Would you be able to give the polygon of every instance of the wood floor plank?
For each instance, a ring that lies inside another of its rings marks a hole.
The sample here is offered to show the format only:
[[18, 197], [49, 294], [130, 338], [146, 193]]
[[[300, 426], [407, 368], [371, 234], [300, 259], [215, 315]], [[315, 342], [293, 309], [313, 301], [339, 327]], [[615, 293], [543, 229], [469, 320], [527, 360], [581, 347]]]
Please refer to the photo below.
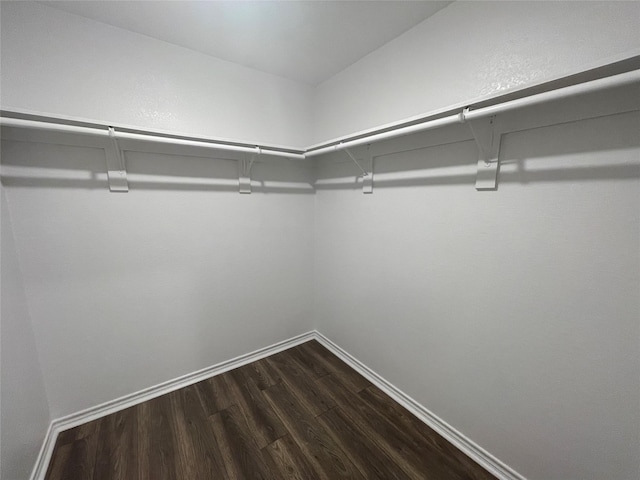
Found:
[[[59, 434], [53, 456], [54, 459], [60, 456], [64, 457], [64, 464], [61, 466], [56, 466], [56, 470], [47, 474], [46, 478], [51, 480], [62, 479], [92, 479], [95, 462], [97, 446], [98, 444], [97, 437], [100, 420], [96, 420], [65, 431]], [[55, 462], [51, 462], [52, 466]]]
[[73, 442], [67, 442], [61, 445], [56, 445], [45, 476], [46, 480], [64, 480], [64, 472], [67, 466], [68, 462], [73, 446]]
[[290, 354], [289, 350], [267, 358], [267, 360], [276, 371], [278, 371], [282, 379], [294, 394], [315, 417], [335, 406], [335, 401], [329, 396], [325, 395], [323, 391], [317, 386], [313, 379], [308, 376], [303, 369]]
[[340, 406], [349, 416], [356, 427], [396, 462], [410, 478], [429, 480], [439, 480], [443, 478], [452, 478], [439, 462], [436, 454], [428, 449], [428, 446], [421, 437], [413, 432], [407, 432], [391, 422], [382, 415], [369, 407], [358, 397], [350, 393], [348, 389], [338, 378], [332, 374], [317, 380], [334, 394]]
[[[204, 410], [208, 416], [212, 415], [220, 411], [219, 404], [216, 402], [213, 391], [213, 387], [208, 379], [197, 383], [193, 385], [193, 387], [197, 393], [200, 401]], [[225, 408], [226, 408], [231, 405], [226, 405]]]
[[388, 480], [410, 480], [410, 477], [394, 464], [392, 458], [387, 456], [385, 452], [351, 425], [352, 420], [342, 411], [341, 407], [336, 407], [321, 415], [316, 418], [325, 428], [334, 439], [337, 444], [348, 454], [350, 459], [367, 479]]
[[92, 478], [96, 478], [94, 474], [94, 469], [96, 462], [98, 440], [98, 436], [94, 434], [85, 437], [71, 443], [71, 451], [67, 460], [66, 467], [61, 478], [68, 480], [83, 480]]
[[490, 480], [492, 476], [469, 458], [317, 342], [312, 341], [132, 407], [63, 432], [58, 436], [45, 480], [201, 480], [282, 480], [365, 480]]
[[280, 382], [280, 378], [278, 374], [264, 359], [260, 359], [249, 364], [233, 370], [229, 372], [237, 378], [242, 378], [243, 382], [250, 378], [261, 391]]
[[213, 414], [226, 409], [234, 405], [236, 402], [232, 391], [227, 383], [229, 376], [228, 372], [223, 374], [212, 377], [204, 382], [202, 383], [206, 384], [208, 393], [204, 395], [210, 395], [210, 401], [213, 406]]
[[136, 462], [137, 470], [137, 480], [151, 479], [151, 467], [150, 463], [151, 459], [151, 426], [152, 422], [151, 415], [151, 410], [149, 402], [144, 402], [136, 406], [137, 451], [138, 457]]
[[174, 440], [172, 432], [172, 426], [170, 400], [166, 395], [148, 401], [151, 420], [150, 430], [151, 434], [150, 451], [150, 478], [160, 480], [177, 480], [175, 462], [175, 451]]
[[199, 390], [195, 386], [191, 388], [186, 388], [180, 391], [182, 398], [182, 403], [184, 411], [185, 430], [193, 449], [193, 460], [196, 478], [209, 479], [229, 480], [221, 453], [218, 447], [212, 427], [200, 397]]
[[351, 392], [358, 392], [372, 385], [369, 381], [350, 367], [318, 342], [314, 340], [299, 345], [300, 350], [316, 362], [324, 366], [324, 368], [340, 378], [343, 384], [347, 386]]
[[137, 466], [134, 462], [137, 457], [137, 433], [136, 408], [129, 408], [100, 419], [98, 438], [98, 445], [93, 476], [93, 480], [126, 480], [134, 478], [137, 474]]
[[421, 435], [429, 446], [430, 450], [437, 453], [441, 462], [449, 468], [455, 478], [467, 478], [471, 480], [490, 480], [494, 478], [474, 461], [437, 433], [422, 422], [407, 410], [388, 396], [377, 387], [372, 386], [358, 393], [363, 401], [373, 409], [383, 414], [391, 421], [406, 431], [412, 431]]
[[209, 418], [222, 455], [227, 474], [232, 480], [277, 480], [269, 469], [253, 437], [239, 406], [235, 405], [214, 415]]
[[309, 376], [315, 380], [332, 372], [332, 371], [325, 363], [320, 361], [307, 353], [305, 349], [304, 343], [288, 350], [287, 351], [298, 363]]
[[59, 433], [55, 442], [59, 445], [65, 445], [71, 443], [76, 440], [75, 439], [75, 433], [73, 427], [72, 429], [68, 429]]
[[197, 458], [192, 438], [189, 431], [185, 417], [185, 406], [183, 402], [183, 397], [186, 392], [192, 392], [195, 396], [195, 389], [188, 388], [173, 392], [167, 395], [170, 403], [170, 414], [172, 435], [175, 440], [175, 460], [174, 465], [177, 478], [201, 478], [199, 468], [201, 465]]
[[364, 479], [360, 472], [353, 464], [346, 455], [321, 425], [305, 411], [305, 407], [288, 388], [284, 382], [264, 390], [265, 396], [283, 422], [292, 437], [313, 465], [315, 470], [322, 474], [321, 478], [329, 480], [344, 479]]
[[232, 388], [235, 393], [236, 399], [236, 404], [241, 410], [247, 421], [248, 425], [254, 436], [258, 447], [261, 449], [286, 434], [287, 432], [281, 421], [270, 406], [263, 397], [262, 392], [256, 385], [251, 377], [245, 377], [239, 372], [235, 370], [229, 373], [228, 383]]
[[57, 438], [56, 443], [62, 445], [76, 441], [96, 433], [100, 420], [100, 419], [91, 421], [73, 428], [64, 431], [58, 434]]
[[320, 473], [316, 471], [311, 463], [304, 454], [300, 448], [290, 436], [286, 435], [264, 448], [263, 452], [268, 463], [276, 474], [276, 478], [288, 480], [319, 480], [324, 478]]

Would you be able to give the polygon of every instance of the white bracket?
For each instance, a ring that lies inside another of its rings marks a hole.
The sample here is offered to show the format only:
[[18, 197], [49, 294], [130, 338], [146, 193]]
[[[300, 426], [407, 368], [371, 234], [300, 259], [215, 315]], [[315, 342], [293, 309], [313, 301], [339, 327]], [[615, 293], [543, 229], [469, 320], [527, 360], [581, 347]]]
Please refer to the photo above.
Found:
[[[480, 119], [467, 122], [477, 145], [479, 153], [479, 158], [477, 166], [477, 174], [475, 188], [480, 191], [485, 190], [497, 190], [497, 183], [499, 168], [500, 167], [499, 160], [502, 132], [497, 124], [495, 115], [485, 119]], [[464, 121], [465, 113], [469, 111], [467, 107], [461, 115], [461, 120]]]
[[368, 144], [366, 152], [366, 157], [365, 159], [367, 162], [368, 171], [362, 166], [350, 151], [346, 148], [344, 148], [345, 151], [351, 159], [359, 168], [362, 172], [363, 186], [363, 194], [369, 194], [373, 193], [373, 158], [372, 154], [370, 150], [370, 146]]
[[373, 164], [374, 160], [369, 144], [365, 154], [366, 165], [368, 166], [368, 175], [363, 176], [363, 194], [373, 194]]
[[110, 145], [105, 150], [107, 169], [107, 175], [110, 192], [128, 192], [129, 188], [128, 189], [127, 173], [124, 159], [124, 155], [119, 146], [115, 135], [115, 131], [113, 127], [109, 127]]
[[239, 193], [244, 194], [251, 194], [251, 169], [256, 159], [256, 157], [262, 153], [260, 147], [256, 147], [256, 152], [252, 155], [250, 159], [243, 158], [238, 160], [239, 170]]

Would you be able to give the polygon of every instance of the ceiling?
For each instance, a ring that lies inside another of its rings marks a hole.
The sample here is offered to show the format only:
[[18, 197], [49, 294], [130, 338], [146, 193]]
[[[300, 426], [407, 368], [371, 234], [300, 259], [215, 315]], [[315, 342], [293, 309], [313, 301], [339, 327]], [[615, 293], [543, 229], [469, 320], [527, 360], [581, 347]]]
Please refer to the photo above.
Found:
[[53, 1], [41, 2], [49, 6], [207, 54], [212, 56], [276, 75], [312, 85], [319, 84], [447, 6], [451, 1], [100, 1]]

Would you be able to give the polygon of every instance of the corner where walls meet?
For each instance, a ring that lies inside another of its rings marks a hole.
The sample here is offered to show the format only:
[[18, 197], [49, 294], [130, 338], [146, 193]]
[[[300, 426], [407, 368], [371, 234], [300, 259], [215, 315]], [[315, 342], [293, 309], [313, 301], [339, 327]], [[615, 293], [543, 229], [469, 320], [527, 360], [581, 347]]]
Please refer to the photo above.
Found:
[[1, 230], [1, 261], [0, 350], [0, 389], [2, 410], [0, 420], [1, 449], [0, 468], [0, 477], [7, 480], [28, 478], [36, 459], [51, 420], [50, 411], [41, 366], [41, 359], [38, 353], [19, 263], [18, 255], [4, 189], [0, 186]]

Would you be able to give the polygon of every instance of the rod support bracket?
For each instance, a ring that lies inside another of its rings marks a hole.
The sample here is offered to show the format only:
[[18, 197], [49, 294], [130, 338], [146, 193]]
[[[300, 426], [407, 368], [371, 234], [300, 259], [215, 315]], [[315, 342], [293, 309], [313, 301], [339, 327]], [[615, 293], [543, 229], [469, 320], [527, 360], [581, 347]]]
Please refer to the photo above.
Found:
[[368, 175], [363, 176], [363, 194], [373, 194], [373, 184], [374, 169], [373, 167], [374, 159], [370, 146], [371, 145], [367, 145], [367, 149], [365, 153], [365, 166], [368, 170]]
[[128, 184], [124, 152], [120, 149], [113, 126], [108, 128], [110, 140], [109, 144], [105, 149], [105, 153], [107, 169], [107, 176], [110, 192], [128, 192], [129, 189]]
[[362, 173], [363, 187], [363, 193], [368, 194], [373, 193], [373, 157], [371, 156], [370, 145], [367, 145], [367, 149], [365, 155], [367, 162], [368, 171], [360, 162], [351, 152], [347, 147], [342, 147], [347, 154], [355, 165], [359, 168]]
[[465, 119], [465, 115], [468, 109], [465, 109], [461, 115], [461, 120], [468, 125], [476, 143], [478, 150], [477, 174], [475, 187], [477, 191], [492, 190], [497, 190], [498, 180], [498, 176], [500, 165], [499, 157], [502, 134], [502, 129], [497, 120], [495, 115], [490, 117], [473, 120]]
[[251, 185], [251, 169], [258, 156], [262, 154], [262, 151], [260, 147], [256, 146], [255, 149], [255, 153], [252, 154], [250, 158], [243, 158], [239, 159], [238, 163], [239, 171], [239, 193], [244, 194], [252, 194]]

